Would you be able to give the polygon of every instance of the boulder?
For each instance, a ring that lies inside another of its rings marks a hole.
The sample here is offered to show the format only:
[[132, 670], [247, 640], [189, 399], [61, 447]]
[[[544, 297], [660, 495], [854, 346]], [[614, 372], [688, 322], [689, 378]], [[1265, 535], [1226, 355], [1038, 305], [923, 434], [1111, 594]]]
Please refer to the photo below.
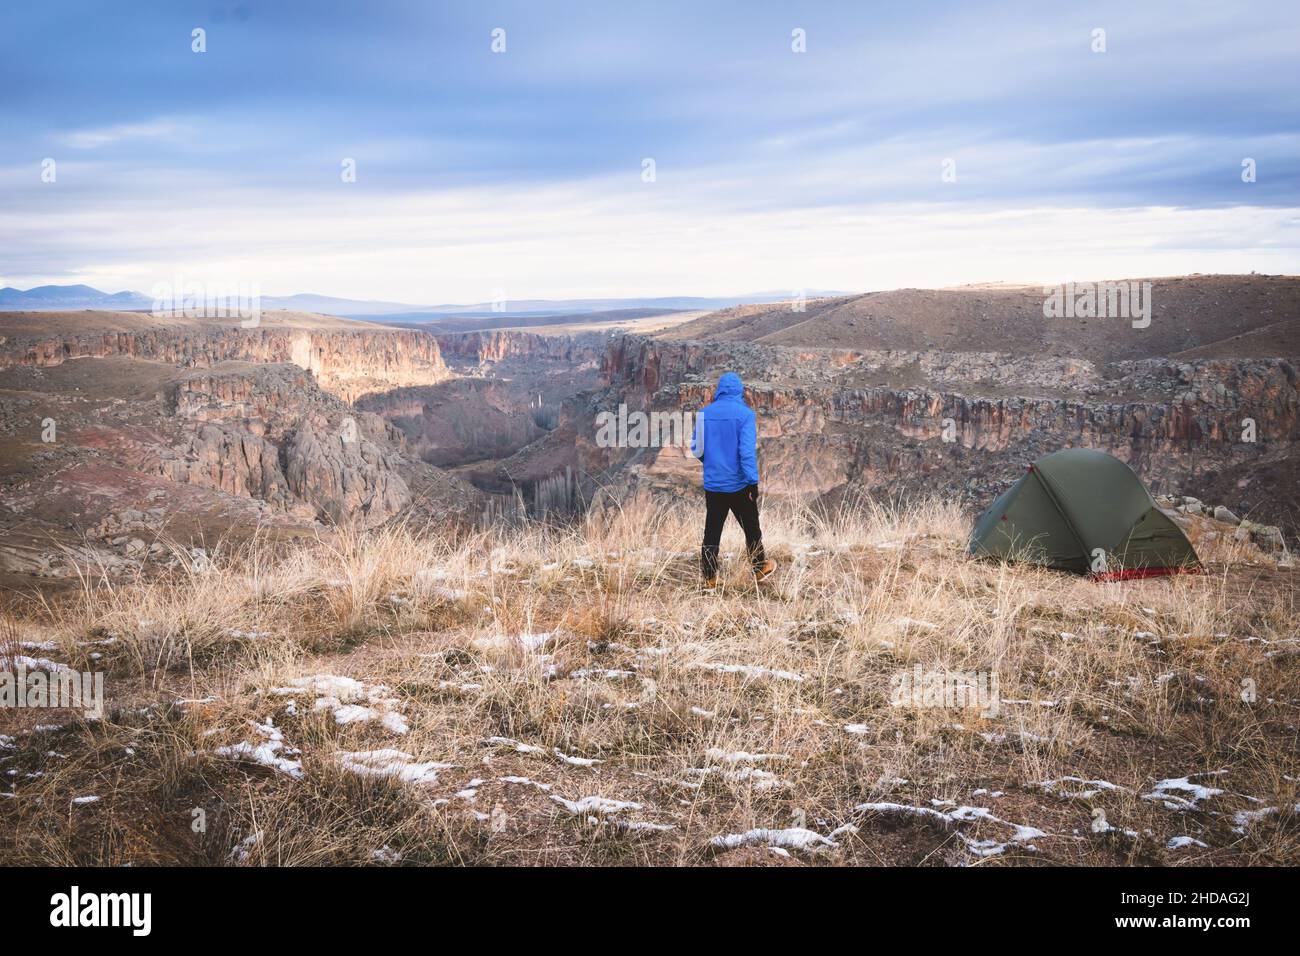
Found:
[[1240, 520], [1231, 510], [1221, 505], [1215, 507], [1213, 511], [1213, 517], [1219, 521], [1235, 525], [1240, 524]]

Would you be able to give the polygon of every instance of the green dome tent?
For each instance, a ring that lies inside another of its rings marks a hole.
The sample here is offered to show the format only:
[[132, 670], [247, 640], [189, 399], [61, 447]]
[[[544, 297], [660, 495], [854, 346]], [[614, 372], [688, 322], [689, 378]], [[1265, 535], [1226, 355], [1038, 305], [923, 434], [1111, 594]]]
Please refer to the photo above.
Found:
[[1052, 568], [1091, 573], [1095, 578], [1112, 580], [1172, 574], [1199, 569], [1199, 558], [1181, 529], [1161, 511], [1141, 481], [1127, 465], [1106, 453], [1084, 448], [1069, 448], [1042, 457], [979, 517], [971, 534], [969, 552], [976, 556], [1029, 561]]

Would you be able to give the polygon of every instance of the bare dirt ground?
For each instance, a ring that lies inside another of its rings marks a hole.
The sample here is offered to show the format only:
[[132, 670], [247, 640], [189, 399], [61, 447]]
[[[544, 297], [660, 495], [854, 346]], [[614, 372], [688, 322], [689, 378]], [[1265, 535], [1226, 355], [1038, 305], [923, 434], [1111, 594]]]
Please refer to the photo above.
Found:
[[740, 307], [718, 311], [660, 333], [663, 338], [744, 341], [773, 345], [865, 349], [988, 351], [1023, 355], [1066, 356], [1102, 362], [1163, 356], [1217, 357], [1296, 356], [1300, 351], [1296, 320], [1300, 318], [1300, 277], [1215, 275], [1123, 280], [1151, 284], [1151, 326], [1135, 330], [1129, 321], [1120, 318], [1044, 317], [1043, 286], [975, 286], [936, 290], [908, 289], [869, 293], [852, 297], [808, 300], [804, 311], [794, 311], [789, 303]]
[[[1210, 573], [1103, 585], [1050, 571], [966, 560], [963, 545], [970, 517], [932, 501], [894, 512], [863, 505], [829, 520], [787, 505], [765, 510], [766, 539], [782, 570], [758, 589], [743, 571], [736, 529], [723, 538], [730, 569], [720, 594], [696, 589], [696, 517], [689, 509], [628, 507], [564, 529], [525, 524], [451, 538], [404, 528], [334, 533], [277, 555], [249, 546], [210, 566], [123, 584], [91, 581], [83, 593], [13, 608], [4, 623], [6, 653], [107, 672], [109, 708], [100, 721], [60, 712], [5, 711], [0, 740], [0, 863], [289, 865], [335, 863], [827, 865], [1292, 864], [1300, 860], [1296, 572], [1223, 538], [1201, 547]], [[900, 675], [996, 674], [997, 704], [898, 695]]]
[[1185, 360], [1222, 357], [1253, 358], [1284, 356], [1293, 356], [1300, 352], [1300, 318], [1292, 318], [1267, 325], [1251, 331], [1232, 336], [1174, 354], [1172, 358]]

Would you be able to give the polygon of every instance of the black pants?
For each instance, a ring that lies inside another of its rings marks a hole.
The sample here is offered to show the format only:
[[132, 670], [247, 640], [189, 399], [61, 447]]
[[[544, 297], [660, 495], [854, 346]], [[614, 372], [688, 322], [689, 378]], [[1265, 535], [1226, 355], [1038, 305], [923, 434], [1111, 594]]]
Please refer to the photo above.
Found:
[[749, 558], [754, 569], [759, 570], [765, 561], [757, 500], [751, 498], [748, 491], [729, 492], [706, 491], [706, 516], [703, 543], [701, 551], [701, 567], [704, 578], [713, 578], [717, 574], [719, 544], [728, 513], [734, 514], [744, 531]]

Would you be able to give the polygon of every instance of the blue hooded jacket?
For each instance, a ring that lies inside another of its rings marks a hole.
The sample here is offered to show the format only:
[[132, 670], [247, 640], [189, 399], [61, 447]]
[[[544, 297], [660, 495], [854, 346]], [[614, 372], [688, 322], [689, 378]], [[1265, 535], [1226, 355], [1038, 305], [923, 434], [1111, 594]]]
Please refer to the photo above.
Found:
[[735, 492], [759, 482], [756, 452], [756, 414], [743, 400], [743, 383], [737, 374], [729, 372], [721, 376], [713, 402], [703, 408], [697, 416], [691, 444], [692, 455], [702, 460], [704, 490], [718, 492]]

